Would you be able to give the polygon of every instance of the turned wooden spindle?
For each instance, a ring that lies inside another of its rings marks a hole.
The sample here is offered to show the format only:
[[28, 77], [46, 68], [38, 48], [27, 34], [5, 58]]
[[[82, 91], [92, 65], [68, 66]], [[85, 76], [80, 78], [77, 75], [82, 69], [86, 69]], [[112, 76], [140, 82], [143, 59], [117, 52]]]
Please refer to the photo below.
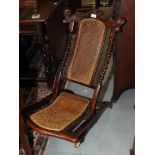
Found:
[[91, 100], [90, 106], [91, 112], [93, 112], [97, 101], [97, 98], [99, 94], [102, 83], [102, 81], [103, 81], [108, 67], [112, 53], [113, 49], [113, 43], [115, 39], [115, 36], [117, 32], [121, 31], [121, 27], [125, 24], [125, 20], [121, 18], [117, 18], [119, 19], [116, 19], [114, 27], [113, 27], [111, 32], [110, 34], [108, 46], [106, 56], [104, 62], [103, 68], [100, 75], [99, 80], [94, 90], [93, 97], [92, 102]]

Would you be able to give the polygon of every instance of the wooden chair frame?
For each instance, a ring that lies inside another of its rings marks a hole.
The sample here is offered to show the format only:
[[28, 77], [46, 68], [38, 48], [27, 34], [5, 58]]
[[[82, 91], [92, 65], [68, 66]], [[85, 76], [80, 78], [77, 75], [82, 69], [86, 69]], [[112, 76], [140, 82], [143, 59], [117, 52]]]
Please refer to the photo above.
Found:
[[37, 0], [20, 0], [19, 3], [19, 7], [22, 8], [33, 8], [37, 7]]
[[[106, 73], [111, 55], [113, 47], [113, 42], [115, 38], [116, 33], [120, 31], [122, 26], [125, 22], [125, 20], [121, 18], [117, 18], [116, 20], [112, 20], [114, 19], [108, 17], [104, 17], [102, 12], [95, 10], [86, 12], [80, 11], [82, 10], [75, 12], [77, 13], [73, 15], [72, 16], [70, 11], [66, 10], [64, 14], [66, 19], [65, 18], [64, 22], [69, 23], [69, 33], [68, 42], [64, 53], [64, 57], [63, 57], [56, 75], [55, 78], [53, 86], [53, 92], [51, 95], [44, 99], [39, 103], [33, 105], [33, 106], [26, 109], [27, 113], [26, 113], [28, 116], [39, 108], [43, 108], [47, 106], [52, 103], [60, 93], [60, 92], [65, 91], [65, 85], [66, 81], [71, 79], [67, 79], [66, 74], [67, 74], [66, 67], [66, 62], [67, 62], [70, 51], [72, 37], [74, 25], [78, 22], [85, 18], [90, 18], [92, 14], [92, 13], [96, 15], [96, 19], [99, 20], [104, 23], [106, 28], [110, 28], [111, 29], [108, 46], [106, 55], [103, 67], [99, 77], [98, 83], [94, 84], [93, 79], [89, 86], [88, 84], [87, 86], [94, 89], [93, 97], [92, 98], [90, 102], [90, 109], [86, 112], [78, 119], [69, 125], [64, 129], [61, 131], [53, 131], [45, 129], [37, 125], [29, 118], [27, 120], [28, 125], [40, 133], [59, 138], [75, 143], [75, 147], [79, 147], [80, 143], [84, 141], [85, 136], [89, 130], [98, 119], [105, 110], [107, 108], [112, 106], [113, 105], [108, 103], [110, 102], [98, 102], [97, 99], [98, 96], [102, 85], [102, 82]], [[70, 91], [68, 92], [72, 93], [74, 92]]]

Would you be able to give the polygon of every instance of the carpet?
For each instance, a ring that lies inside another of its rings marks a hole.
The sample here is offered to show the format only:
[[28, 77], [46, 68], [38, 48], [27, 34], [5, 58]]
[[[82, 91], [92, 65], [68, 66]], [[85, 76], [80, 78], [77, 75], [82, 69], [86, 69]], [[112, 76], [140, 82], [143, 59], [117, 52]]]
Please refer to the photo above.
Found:
[[[38, 83], [37, 86], [36, 86], [29, 88], [23, 88], [24, 90], [24, 95], [23, 93], [24, 101], [24, 107], [26, 107], [33, 104], [33, 103], [41, 101], [42, 99], [52, 93], [48, 88], [46, 83], [40, 82], [42, 83]], [[48, 137], [40, 134], [35, 131], [31, 130], [33, 129], [28, 129], [28, 135], [31, 147], [33, 154], [34, 155], [42, 155], [48, 139]], [[21, 144], [20, 143], [19, 150], [19, 155], [26, 155], [26, 154]]]
[[[134, 103], [134, 90], [128, 90], [122, 94], [116, 103], [114, 104], [113, 109], [108, 109], [103, 113], [101, 117], [98, 121], [89, 132], [86, 137], [85, 140], [78, 149], [75, 149], [73, 143], [71, 143], [67, 141], [52, 137], [48, 138], [48, 141], [45, 149], [43, 155], [129, 155], [133, 144], [135, 132], [134, 131], [134, 122], [135, 118]], [[109, 92], [113, 89], [113, 84], [110, 84], [110, 86], [107, 91], [107, 95], [106, 99], [111, 93]], [[77, 86], [74, 85], [74, 89], [78, 89]]]

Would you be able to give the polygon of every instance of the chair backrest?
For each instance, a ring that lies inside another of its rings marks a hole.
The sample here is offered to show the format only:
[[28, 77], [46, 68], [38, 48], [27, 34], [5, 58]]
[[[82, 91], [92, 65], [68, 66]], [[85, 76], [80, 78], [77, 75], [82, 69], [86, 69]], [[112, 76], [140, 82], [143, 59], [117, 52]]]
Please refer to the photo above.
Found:
[[[67, 80], [69, 80], [85, 85], [94, 89], [93, 97], [92, 102], [92, 110], [96, 102], [97, 97], [108, 66], [112, 51], [113, 47], [113, 42], [115, 38], [115, 34], [120, 31], [122, 26], [125, 22], [125, 20], [121, 18], [117, 18], [114, 20], [110, 17], [105, 17], [103, 12], [96, 10], [78, 12], [78, 10], [75, 14], [71, 15], [71, 11], [67, 10], [64, 12], [65, 18], [64, 22], [69, 24], [69, 35], [68, 40], [64, 54], [54, 81], [53, 87], [53, 91], [56, 97], [60, 92], [60, 91], [64, 89], [65, 84]], [[76, 38], [74, 46], [75, 47], [71, 46], [72, 38], [72, 34], [74, 33], [74, 24], [78, 22], [78, 25], [75, 29], [77, 32]]]
[[82, 20], [81, 20], [78, 27], [78, 32], [72, 58], [68, 68], [67, 78], [70, 80], [87, 85], [90, 85], [91, 83], [97, 68], [99, 61], [102, 49], [104, 43], [105, 35], [106, 32], [104, 23], [97, 19], [93, 18], [86, 18]]

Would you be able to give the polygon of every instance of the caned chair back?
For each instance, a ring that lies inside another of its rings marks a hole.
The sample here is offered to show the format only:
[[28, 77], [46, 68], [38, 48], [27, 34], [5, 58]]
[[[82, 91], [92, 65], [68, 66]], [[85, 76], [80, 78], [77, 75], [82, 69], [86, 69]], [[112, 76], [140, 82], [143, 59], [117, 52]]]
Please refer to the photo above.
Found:
[[93, 18], [87, 18], [80, 21], [78, 31], [77, 37], [75, 45], [73, 52], [73, 55], [70, 64], [68, 68], [67, 77], [68, 79], [73, 81], [87, 85], [91, 85], [93, 77], [94, 77], [100, 57], [102, 50], [102, 49], [104, 42], [104, 37], [106, 32], [104, 23], [97, 19]]

